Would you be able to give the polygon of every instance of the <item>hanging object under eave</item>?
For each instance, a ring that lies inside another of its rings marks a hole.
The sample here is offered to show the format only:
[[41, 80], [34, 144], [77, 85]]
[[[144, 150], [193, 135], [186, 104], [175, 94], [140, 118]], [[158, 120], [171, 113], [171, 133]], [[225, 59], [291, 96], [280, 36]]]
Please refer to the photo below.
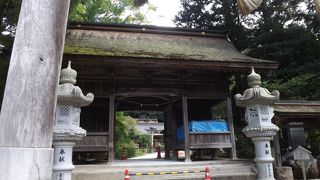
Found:
[[133, 4], [135, 7], [139, 7], [149, 2], [147, 1], [149, 0], [133, 0]]
[[320, 14], [320, 0], [314, 0], [314, 1], [316, 12], [319, 16]]
[[[263, 0], [237, 0], [238, 8], [242, 15], [246, 15], [250, 14], [253, 11], [257, 9], [261, 4]], [[320, 0], [316, 0], [314, 1], [318, 1]]]

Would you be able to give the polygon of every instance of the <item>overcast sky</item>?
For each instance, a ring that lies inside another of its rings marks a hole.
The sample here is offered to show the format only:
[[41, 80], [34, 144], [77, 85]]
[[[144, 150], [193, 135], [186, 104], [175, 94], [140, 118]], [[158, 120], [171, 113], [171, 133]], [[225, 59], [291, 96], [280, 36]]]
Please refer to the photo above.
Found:
[[[172, 20], [173, 20], [175, 16], [182, 7], [181, 6], [180, 0], [149, 0], [148, 3], [156, 7], [158, 9], [155, 11], [149, 11], [146, 15], [148, 22], [149, 20], [150, 25], [165, 26], [169, 26], [174, 27], [175, 25]], [[299, 4], [298, 9], [302, 10], [304, 12], [308, 11], [307, 10], [307, 6], [305, 2], [303, 2]], [[142, 12], [147, 12], [147, 5], [143, 5], [145, 6], [141, 7]], [[291, 20], [285, 23], [285, 27], [294, 22], [293, 21], [294, 20]], [[295, 23], [301, 24], [305, 22], [295, 22]], [[251, 28], [245, 24], [243, 25], [247, 27], [247, 28]], [[252, 25], [251, 23], [251, 27], [255, 25], [255, 23]], [[253, 15], [248, 15], [251, 16], [255, 16]]]
[[[176, 25], [172, 21], [179, 10], [180, 8], [180, 0], [148, 0], [150, 1], [148, 2], [158, 8], [157, 9], [156, 11], [149, 11], [146, 16], [151, 25], [164, 26], [174, 26]], [[145, 7], [141, 7], [145, 9], [146, 9], [146, 5]]]

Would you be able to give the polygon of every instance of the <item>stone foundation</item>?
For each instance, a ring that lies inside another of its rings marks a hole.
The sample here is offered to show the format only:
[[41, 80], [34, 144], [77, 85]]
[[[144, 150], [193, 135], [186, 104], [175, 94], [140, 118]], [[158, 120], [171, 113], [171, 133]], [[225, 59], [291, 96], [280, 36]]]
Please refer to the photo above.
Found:
[[282, 167], [281, 168], [279, 167], [275, 168], [275, 176], [277, 180], [294, 180], [292, 169], [292, 168], [288, 166], [286, 166]]
[[35, 179], [44, 180], [51, 180], [52, 169], [53, 153], [53, 148], [18, 148], [4, 147], [0, 147], [0, 156], [1, 154], [0, 163], [0, 171], [1, 175], [0, 179], [7, 180], [37, 180]]

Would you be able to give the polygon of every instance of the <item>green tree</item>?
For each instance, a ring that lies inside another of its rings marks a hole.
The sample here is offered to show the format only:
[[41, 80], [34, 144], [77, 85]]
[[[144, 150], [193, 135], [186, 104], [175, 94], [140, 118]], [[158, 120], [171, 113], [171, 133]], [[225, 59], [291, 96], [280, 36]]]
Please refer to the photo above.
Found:
[[[301, 99], [316, 100], [320, 98], [318, 89], [319, 85], [318, 77], [320, 56], [319, 45], [319, 40], [320, 18], [315, 13], [313, 2], [310, 0], [294, 0], [290, 1], [276, 0], [271, 0], [263, 1], [262, 5], [251, 15], [247, 17], [239, 15], [236, 6], [234, 5], [235, 1], [209, 0], [199, 2], [195, 0], [181, 0], [183, 8], [176, 17], [175, 21], [178, 26], [212, 29], [217, 27], [230, 29], [235, 44], [238, 49], [250, 56], [258, 58], [271, 60], [279, 62], [279, 69], [273, 73], [270, 77], [265, 77], [266, 81], [265, 84], [271, 88], [280, 89], [282, 94], [282, 98], [293, 99]], [[236, 87], [241, 87], [239, 90], [244, 87], [237, 83], [244, 83], [243, 77], [237, 77]], [[304, 5], [308, 6], [306, 10], [300, 7]]]
[[10, 52], [13, 43], [13, 39], [17, 24], [19, 13], [20, 12], [21, 0], [3, 0], [1, 1], [0, 2], [0, 10], [1, 8], [0, 15], [0, 55], [2, 54], [6, 55], [10, 54], [11, 50]]
[[230, 37], [237, 47], [241, 49], [244, 41], [245, 43], [244, 33], [245, 29], [240, 21], [240, 17], [238, 12], [237, 7], [236, 1], [226, 0], [206, 0], [202, 1], [192, 0], [181, 0], [181, 4], [183, 8], [181, 11], [179, 11], [174, 20], [177, 26], [181, 27], [190, 28], [207, 29], [222, 30], [226, 30], [230, 31]]
[[[295, 99], [316, 100], [320, 99], [319, 67], [320, 59], [319, 29], [320, 19], [315, 13], [313, 2], [310, 0], [305, 1], [301, 0], [284, 1], [282, 0], [264, 0], [261, 6], [251, 15], [246, 17], [239, 15], [234, 0], [229, 0], [225, 1], [217, 0], [205, 1], [201, 2], [194, 0], [181, 0], [183, 8], [176, 17], [175, 21], [178, 26], [185, 27], [192, 27], [206, 29], [216, 29], [217, 25], [219, 29], [229, 29], [231, 34], [231, 39], [239, 50], [248, 55], [255, 58], [271, 60], [279, 62], [279, 68], [269, 76], [263, 77], [264, 85], [269, 89], [279, 89], [281, 94], [281, 99]], [[242, 92], [247, 87], [246, 80], [246, 75], [242, 76], [235, 76], [233, 79], [235, 82], [232, 92], [237, 93]], [[243, 120], [239, 120], [244, 116], [239, 109], [235, 108], [235, 112], [239, 114], [236, 118], [236, 132], [241, 132], [237, 130], [245, 125]], [[250, 143], [242, 140], [237, 142], [238, 147], [250, 147]], [[241, 155], [250, 156], [252, 153], [238, 151]], [[237, 139], [243, 139], [242, 134], [237, 133]], [[298, 8], [305, 4], [307, 9]], [[229, 6], [225, 5], [229, 2]]]
[[13, 39], [16, 28], [16, 26], [20, 9], [21, 1], [15, 0], [4, 0], [0, 1], [0, 10], [1, 8], [0, 15], [0, 109], [1, 107], [4, 90], [7, 72], [8, 68], [8, 64], [11, 52], [12, 45], [13, 43]]
[[[278, 89], [281, 93], [281, 98], [286, 99], [320, 100], [320, 95], [319, 91], [320, 83], [319, 75], [320, 70], [319, 66], [320, 62], [320, 55], [319, 50], [320, 46], [320, 42], [316, 39], [312, 33], [308, 32], [305, 28], [294, 25], [290, 27], [282, 30], [277, 30], [261, 35], [257, 38], [256, 43], [260, 44], [256, 48], [252, 48], [249, 54], [250, 56], [257, 57], [264, 59], [271, 59], [279, 62], [279, 67], [265, 83], [265, 85], [271, 89]], [[266, 80], [269, 77], [265, 77]]]
[[116, 152], [116, 158], [120, 160], [122, 153], [124, 147], [126, 154], [127, 158], [134, 157], [142, 154], [143, 153], [141, 149], [142, 148], [149, 148], [151, 143], [151, 139], [149, 135], [142, 134], [137, 131], [135, 127], [136, 123], [135, 119], [134, 119], [129, 116], [125, 116], [123, 112], [117, 112], [116, 115], [116, 119], [115, 132], [116, 136], [115, 140], [116, 140], [115, 146]]
[[2, 101], [3, 97], [5, 84], [7, 75], [8, 65], [8, 61], [9, 63], [8, 57], [1, 57], [0, 55], [0, 111], [1, 109]]
[[[69, 21], [95, 22], [112, 23], [146, 23], [145, 13], [143, 15], [138, 7], [134, 7], [131, 0], [120, 0], [116, 1], [110, 0], [71, 0], [69, 16]], [[11, 52], [13, 42], [21, 5], [22, 0], [1, 0], [0, 3], [0, 71], [0, 105], [2, 101], [2, 97], [8, 65], [7, 66]], [[149, 11], [155, 10], [155, 7], [149, 4], [147, 4]]]
[[[93, 22], [114, 23], [133, 23], [137, 24], [144, 23], [148, 23], [145, 17], [146, 14], [144, 14], [141, 12], [139, 7], [134, 6], [132, 0], [119, 0], [115, 1], [111, 0], [71, 0], [69, 15], [69, 21]], [[10, 54], [13, 42], [15, 32], [19, 15], [22, 0], [1, 0], [0, 3], [0, 44], [0, 54]], [[147, 4], [144, 6], [148, 6], [148, 11], [144, 13], [147, 13], [150, 11], [154, 11], [156, 9], [152, 4]]]
[[[120, 0], [116, 1], [110, 0], [74, 0], [71, 4], [69, 16], [69, 21], [95, 22], [114, 23], [136, 23], [134, 24], [146, 23], [145, 13], [144, 15], [138, 7], [134, 6], [132, 0]], [[147, 5], [149, 10], [155, 10], [155, 7], [149, 4]]]

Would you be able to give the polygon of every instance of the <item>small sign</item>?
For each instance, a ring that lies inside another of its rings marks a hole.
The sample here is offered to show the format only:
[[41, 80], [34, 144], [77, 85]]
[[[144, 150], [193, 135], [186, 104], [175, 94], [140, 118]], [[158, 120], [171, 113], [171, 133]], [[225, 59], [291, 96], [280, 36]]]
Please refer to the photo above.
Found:
[[291, 153], [293, 153], [294, 159], [295, 160], [309, 160], [310, 158], [310, 156], [311, 152], [304, 148], [300, 146], [299, 146]]

